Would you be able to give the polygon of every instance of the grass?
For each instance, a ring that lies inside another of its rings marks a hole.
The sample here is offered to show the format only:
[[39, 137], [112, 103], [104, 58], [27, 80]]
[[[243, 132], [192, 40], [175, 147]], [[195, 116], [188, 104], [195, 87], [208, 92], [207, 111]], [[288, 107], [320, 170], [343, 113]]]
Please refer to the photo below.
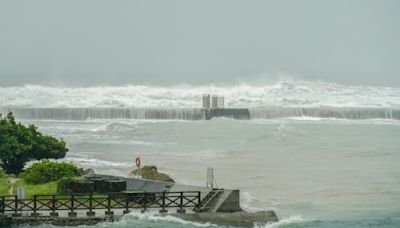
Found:
[[25, 189], [25, 198], [27, 198], [28, 199], [33, 197], [33, 195], [46, 195], [57, 194], [57, 190], [58, 184], [57, 182], [51, 182], [44, 184], [30, 184], [25, 182], [25, 181], [21, 179], [17, 181], [14, 186], [14, 190], [13, 194], [16, 194], [17, 188], [21, 186], [23, 186]]
[[0, 178], [0, 195], [8, 195], [8, 192], [10, 187], [10, 183], [8, 179], [9, 178]]

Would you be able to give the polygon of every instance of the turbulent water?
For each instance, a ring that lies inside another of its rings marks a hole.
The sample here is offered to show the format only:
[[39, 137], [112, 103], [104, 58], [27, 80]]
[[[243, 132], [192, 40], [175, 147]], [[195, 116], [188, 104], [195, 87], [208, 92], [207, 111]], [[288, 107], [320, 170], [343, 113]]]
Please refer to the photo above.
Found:
[[[9, 109], [20, 110], [18, 114], [24, 123], [35, 123], [42, 132], [64, 138], [70, 149], [66, 159], [82, 166], [94, 168], [99, 173], [125, 175], [132, 169], [136, 155], [141, 155], [143, 164], [156, 164], [162, 172], [168, 173], [180, 183], [205, 185], [206, 167], [214, 167], [217, 184], [221, 187], [241, 189], [241, 207], [250, 211], [269, 209], [275, 210], [281, 220], [278, 224], [261, 225], [256, 227], [400, 227], [400, 120], [396, 116], [400, 106], [400, 88], [342, 86], [329, 83], [295, 82], [284, 82], [273, 85], [258, 87], [244, 86], [222, 87], [192, 87], [161, 88], [138, 86], [90, 88], [57, 88], [30, 86], [0, 89], [0, 103], [3, 111]], [[221, 118], [208, 121], [183, 117], [196, 115], [195, 109], [200, 106], [201, 93], [223, 93], [230, 107], [247, 107], [251, 109], [252, 120], [246, 121]], [[160, 218], [147, 214], [133, 213], [122, 221], [114, 224], [102, 224], [103, 227], [216, 227], [211, 224], [190, 223], [170, 217]], [[158, 113], [148, 117], [144, 113], [148, 111]], [[141, 110], [143, 115], [133, 116]]]
[[261, 86], [239, 85], [229, 87], [213, 86], [192, 87], [188, 86], [167, 87], [141, 86], [75, 88], [32, 86], [0, 88], [0, 111], [12, 110], [18, 118], [44, 120], [77, 120], [100, 119], [165, 119], [200, 120], [205, 118], [200, 109], [201, 105], [201, 95], [205, 93], [213, 93], [226, 96], [226, 107], [243, 108], [250, 108], [251, 119], [266, 119], [304, 116], [326, 118], [351, 119], [400, 119], [400, 89], [387, 87], [357, 86], [345, 86], [332, 83], [297, 81], [291, 81]]
[[72, 107], [114, 107], [124, 108], [128, 107], [155, 108], [200, 108], [201, 95], [207, 93], [224, 95], [226, 106], [231, 107], [243, 107], [248, 108], [272, 106], [283, 107], [347, 107], [400, 108], [400, 88], [364, 86], [346, 86], [333, 83], [301, 81], [284, 81], [269, 85], [249, 85], [245, 84], [228, 86], [217, 86], [213, 85], [203, 86], [194, 86], [184, 85], [172, 87], [164, 87], [131, 85], [120, 87], [91, 87], [85, 88], [51, 87], [29, 85], [21, 87], [0, 87], [0, 104], [4, 107], [10, 106], [25, 107], [55, 107], [59, 108]]

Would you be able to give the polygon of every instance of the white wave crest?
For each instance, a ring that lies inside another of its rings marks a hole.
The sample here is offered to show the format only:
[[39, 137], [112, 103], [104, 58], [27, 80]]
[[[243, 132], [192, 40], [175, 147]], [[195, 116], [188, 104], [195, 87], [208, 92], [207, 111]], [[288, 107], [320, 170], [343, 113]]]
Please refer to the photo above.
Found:
[[130, 85], [115, 87], [89, 87], [85, 88], [57, 87], [51, 87], [35, 85], [29, 85], [18, 87], [0, 87], [0, 104], [4, 107], [56, 107], [60, 108], [83, 107], [120, 107], [187, 108], [201, 107], [201, 94], [210, 93], [224, 95], [227, 107], [264, 107], [268, 106], [291, 107], [318, 107], [322, 106], [339, 107], [379, 107], [396, 108], [400, 107], [400, 88], [365, 86], [347, 86], [334, 83], [302, 81], [283, 81], [275, 84], [265, 85], [254, 85], [242, 84], [230, 86], [217, 86], [213, 85], [203, 86], [184, 86], [166, 87], [135, 85]]

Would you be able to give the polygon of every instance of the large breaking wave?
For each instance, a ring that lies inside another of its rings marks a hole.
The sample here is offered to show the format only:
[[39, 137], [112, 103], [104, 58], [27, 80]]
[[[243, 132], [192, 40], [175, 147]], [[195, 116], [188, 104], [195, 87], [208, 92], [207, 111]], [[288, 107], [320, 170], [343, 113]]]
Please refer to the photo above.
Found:
[[249, 108], [252, 119], [264, 119], [307, 116], [325, 118], [356, 119], [400, 119], [400, 88], [365, 86], [346, 86], [333, 83], [301, 81], [286, 81], [268, 85], [253, 85], [243, 84], [231, 86], [187, 86], [161, 87], [153, 86], [131, 85], [116, 87], [89, 87], [85, 88], [57, 87], [50, 87], [34, 85], [28, 85], [20, 87], [0, 87], [0, 113], [10, 110], [14, 111], [17, 117], [24, 119], [84, 120], [89, 119], [176, 119], [193, 120], [204, 119], [204, 114], [201, 110], [201, 95], [207, 93], [217, 94], [225, 96], [225, 103], [227, 107], [240, 108]]

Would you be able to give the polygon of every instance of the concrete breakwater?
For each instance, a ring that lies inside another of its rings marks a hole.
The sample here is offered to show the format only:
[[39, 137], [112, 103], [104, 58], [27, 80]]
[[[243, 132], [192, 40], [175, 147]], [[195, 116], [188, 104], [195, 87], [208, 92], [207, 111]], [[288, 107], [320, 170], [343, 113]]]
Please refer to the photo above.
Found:
[[269, 119], [308, 116], [306, 117], [327, 118], [360, 120], [369, 119], [389, 119], [400, 120], [400, 109], [396, 108], [374, 108], [350, 107], [346, 108], [334, 107], [274, 107], [252, 108], [213, 108], [209, 109], [195, 108], [100, 108], [38, 108], [4, 107], [0, 107], [0, 112], [5, 113], [12, 110], [18, 119], [29, 120], [63, 120], [84, 121], [90, 119], [141, 119], [164, 120], [209, 120], [216, 117], [223, 117], [237, 119]]
[[162, 120], [165, 119], [188, 120], [209, 120], [215, 117], [224, 117], [238, 119], [250, 119], [249, 109], [221, 108], [212, 109], [192, 108], [28, 108], [6, 107], [0, 107], [0, 112], [5, 113], [11, 110], [18, 119], [33, 120], [70, 120], [79, 121], [91, 119], [158, 119]]

